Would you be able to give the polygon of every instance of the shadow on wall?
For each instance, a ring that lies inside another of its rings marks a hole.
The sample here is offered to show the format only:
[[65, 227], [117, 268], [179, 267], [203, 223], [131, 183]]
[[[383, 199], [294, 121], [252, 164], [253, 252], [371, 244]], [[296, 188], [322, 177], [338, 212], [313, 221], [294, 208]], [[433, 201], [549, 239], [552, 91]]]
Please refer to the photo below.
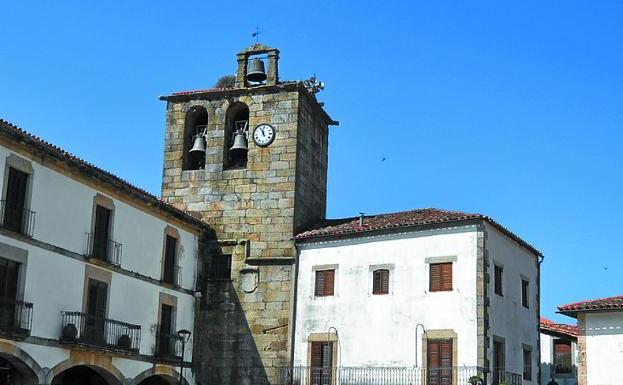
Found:
[[200, 384], [217, 385], [262, 385], [269, 384], [268, 376], [264, 367], [249, 324], [245, 315], [241, 301], [235, 289], [235, 281], [221, 277], [214, 277], [213, 273], [215, 269], [213, 265], [218, 257], [223, 258], [221, 251], [212, 249], [202, 257], [198, 286], [202, 292], [202, 296], [199, 307], [196, 312], [195, 323], [195, 335], [193, 351], [193, 366], [196, 370], [196, 378]]

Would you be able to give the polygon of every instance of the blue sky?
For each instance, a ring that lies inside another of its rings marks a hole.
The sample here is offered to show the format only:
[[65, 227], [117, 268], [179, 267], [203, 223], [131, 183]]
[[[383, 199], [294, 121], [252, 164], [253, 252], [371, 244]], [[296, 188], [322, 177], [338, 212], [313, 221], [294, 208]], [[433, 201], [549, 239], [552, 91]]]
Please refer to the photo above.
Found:
[[449, 2], [284, 2], [260, 1], [216, 2], [198, 1], [68, 2], [0, 2], [0, 116], [113, 172], [158, 195], [160, 187], [165, 104], [156, 97], [175, 91], [211, 87], [219, 76], [235, 72], [235, 53], [253, 42], [250, 36], [257, 24], [263, 32], [261, 42], [281, 48], [281, 79], [304, 79], [315, 73], [328, 86], [319, 96], [329, 113], [341, 123], [330, 134], [329, 198], [328, 215], [334, 217], [432, 207], [482, 213], [491, 216], [540, 249], [545, 255], [542, 280], [542, 314], [566, 322], [571, 319], [553, 314], [556, 305], [593, 297], [623, 294], [621, 236], [623, 169], [623, 49], [623, 1], [595, 1]]

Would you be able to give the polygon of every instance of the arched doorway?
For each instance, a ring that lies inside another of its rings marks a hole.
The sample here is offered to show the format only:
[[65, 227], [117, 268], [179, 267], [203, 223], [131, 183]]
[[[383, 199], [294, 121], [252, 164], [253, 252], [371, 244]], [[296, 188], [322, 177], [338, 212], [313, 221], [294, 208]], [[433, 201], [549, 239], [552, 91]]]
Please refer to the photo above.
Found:
[[38, 384], [39, 381], [35, 372], [17, 357], [6, 354], [0, 353], [0, 384], [15, 385], [23, 385]]
[[102, 369], [96, 367], [84, 365], [76, 365], [65, 370], [55, 376], [52, 381], [52, 385], [122, 385], [114, 376]]

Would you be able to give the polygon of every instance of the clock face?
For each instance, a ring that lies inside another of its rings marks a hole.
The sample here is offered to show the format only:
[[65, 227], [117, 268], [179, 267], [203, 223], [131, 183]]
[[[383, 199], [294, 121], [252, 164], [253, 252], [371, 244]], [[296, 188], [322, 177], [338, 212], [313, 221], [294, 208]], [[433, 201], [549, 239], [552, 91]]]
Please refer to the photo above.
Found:
[[253, 139], [256, 145], [261, 147], [265, 147], [271, 144], [275, 137], [275, 129], [271, 125], [267, 124], [260, 124], [254, 129], [253, 134]]

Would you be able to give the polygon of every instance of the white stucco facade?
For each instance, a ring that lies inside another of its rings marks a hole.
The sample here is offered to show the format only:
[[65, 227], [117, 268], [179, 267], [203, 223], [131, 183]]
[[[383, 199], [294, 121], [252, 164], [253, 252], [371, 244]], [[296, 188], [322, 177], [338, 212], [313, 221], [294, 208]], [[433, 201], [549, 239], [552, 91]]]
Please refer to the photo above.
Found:
[[[7, 194], [7, 171], [10, 167], [27, 168], [28, 180], [26, 207], [37, 213], [30, 237], [0, 228], [0, 257], [19, 263], [19, 280], [18, 299], [33, 304], [31, 329], [27, 338], [13, 338], [0, 335], [0, 357], [30, 361], [29, 367], [35, 368], [39, 383], [48, 383], [63, 370], [76, 365], [85, 365], [110, 374], [123, 385], [129, 384], [150, 374], [160, 374], [172, 381], [178, 374], [179, 362], [161, 361], [155, 356], [161, 304], [173, 305], [173, 331], [184, 329], [193, 331], [198, 242], [202, 230], [200, 226], [160, 211], [130, 194], [93, 181], [76, 170], [69, 169], [6, 144], [0, 146], [0, 180], [4, 180], [3, 194]], [[140, 326], [140, 345], [136, 339], [138, 351], [127, 352], [60, 342], [63, 318], [60, 312], [85, 312], [88, 280], [97, 278], [107, 282], [106, 319]], [[94, 204], [97, 199], [106, 201], [112, 208], [110, 239], [122, 245], [121, 260], [118, 266], [87, 257], [87, 233], [93, 232]], [[162, 283], [165, 234], [173, 234], [177, 240], [176, 263], [176, 284]], [[186, 345], [184, 361], [192, 361], [192, 339]], [[184, 375], [189, 384], [194, 384], [191, 370], [186, 368]]]
[[541, 384], [546, 385], [552, 378], [560, 385], [577, 385], [577, 342], [568, 338], [562, 338], [567, 341], [570, 341], [571, 349], [571, 362], [573, 366], [571, 373], [556, 373], [554, 354], [554, 343], [562, 337], [549, 333], [541, 332], [540, 336], [541, 356]]
[[[538, 379], [538, 311], [537, 305], [538, 280], [536, 256], [491, 226], [470, 225], [422, 230], [409, 230], [381, 235], [366, 232], [350, 238], [336, 239], [328, 238], [299, 243], [294, 346], [294, 366], [311, 366], [310, 341], [322, 339], [322, 334], [337, 335], [338, 347], [334, 365], [344, 367], [427, 367], [426, 338], [451, 338], [453, 343], [452, 367], [479, 367], [479, 328], [484, 328], [484, 319], [478, 317], [478, 303], [485, 300], [479, 297], [477, 286], [479, 249], [479, 232], [485, 232], [484, 239], [491, 271], [491, 280], [484, 284], [490, 300], [487, 334], [489, 342], [495, 336], [506, 339], [507, 370], [522, 374], [522, 347], [530, 346], [533, 352], [532, 380], [525, 380], [523, 384], [536, 384]], [[452, 262], [452, 291], [430, 291], [429, 279], [431, 264]], [[331, 296], [318, 297], [314, 295], [315, 270], [335, 269], [335, 293]], [[502, 298], [493, 298], [492, 266], [494, 261], [504, 264], [508, 295]], [[372, 272], [379, 268], [389, 269], [389, 293], [385, 295], [372, 295]], [[521, 284], [516, 287], [511, 282], [520, 282], [521, 275], [529, 279], [534, 287], [530, 299], [533, 306], [528, 309], [518, 308], [517, 297], [521, 301]], [[426, 337], [420, 327], [416, 330], [418, 323], [426, 329]]]
[[623, 311], [614, 311], [612, 312], [587, 312], [579, 317], [585, 317], [583, 324], [580, 321], [580, 339], [584, 337], [586, 367], [585, 371], [586, 375], [586, 380], [585, 384], [596, 385], [614, 385], [623, 384]]

